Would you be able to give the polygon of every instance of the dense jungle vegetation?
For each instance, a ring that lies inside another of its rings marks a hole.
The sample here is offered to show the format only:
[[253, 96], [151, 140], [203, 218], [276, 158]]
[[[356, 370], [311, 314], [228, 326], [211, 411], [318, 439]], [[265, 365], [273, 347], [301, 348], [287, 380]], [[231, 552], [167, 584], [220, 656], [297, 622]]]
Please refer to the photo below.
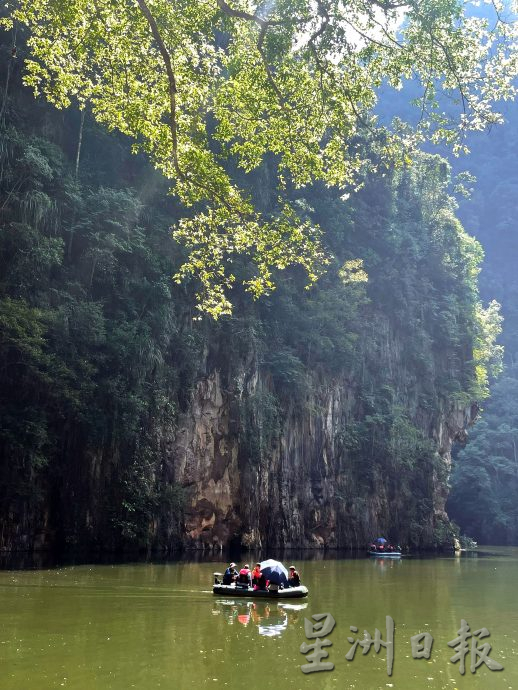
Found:
[[[363, 190], [343, 201], [335, 191], [318, 184], [290, 196], [302, 216], [325, 227], [324, 244], [334, 258], [325, 275], [308, 291], [303, 270], [295, 267], [275, 274], [279, 289], [255, 303], [238, 283], [232, 293], [235, 312], [217, 322], [196, 318], [195, 285], [178, 285], [170, 279], [185, 256], [170, 234], [171, 222], [185, 212], [174, 197], [167, 196], [164, 180], [118, 136], [109, 135], [76, 110], [57, 111], [20, 86], [21, 48], [12, 63], [1, 115], [0, 180], [2, 219], [0, 234], [0, 485], [3, 546], [96, 545], [105, 548], [140, 546], [168, 548], [181, 543], [186, 494], [165, 462], [164, 438], [174, 436], [178, 415], [187, 409], [196, 380], [217, 366], [231, 388], [237, 367], [255, 357], [272, 382], [269, 391], [237, 401], [241, 447], [250, 459], [266, 454], [282, 427], [286, 407], [304, 406], [316, 370], [329, 380], [344, 378], [355, 382], [358, 393], [353, 424], [336, 432], [355, 495], [341, 498], [358, 503], [373, 493], [380, 475], [387, 481], [412, 544], [428, 546], [445, 542], [449, 526], [439, 522], [435, 534], [423, 536], [423, 523], [433, 511], [434, 484], [445, 484], [447, 471], [421, 419], [431, 420], [454, 404], [468, 405], [486, 394], [488, 369], [499, 355], [492, 344], [499, 325], [496, 307], [481, 309], [476, 280], [482, 250], [455, 218], [447, 164], [438, 157], [422, 155], [413, 166], [366, 176]], [[242, 180], [251, 190], [258, 208], [275, 209], [276, 197], [270, 162]], [[401, 370], [380, 371], [379, 317], [387, 319], [404, 363]], [[241, 277], [250, 276], [251, 262], [244, 257], [232, 268]]]
[[484, 246], [485, 256], [480, 282], [482, 296], [496, 299], [501, 303], [504, 320], [501, 341], [505, 349], [504, 373], [491, 384], [491, 397], [483, 405], [483, 412], [480, 419], [470, 432], [470, 441], [464, 449], [458, 449], [452, 480], [452, 490], [448, 505], [448, 511], [465, 533], [483, 543], [518, 544], [518, 411], [516, 405], [518, 389], [517, 347], [518, 339], [518, 286], [516, 264], [518, 234], [516, 206], [518, 178], [516, 167], [516, 158], [518, 151], [517, 106], [513, 103], [504, 110], [506, 124], [470, 141], [472, 155], [461, 163], [477, 178], [470, 199], [460, 204], [460, 215], [466, 228], [477, 236]]

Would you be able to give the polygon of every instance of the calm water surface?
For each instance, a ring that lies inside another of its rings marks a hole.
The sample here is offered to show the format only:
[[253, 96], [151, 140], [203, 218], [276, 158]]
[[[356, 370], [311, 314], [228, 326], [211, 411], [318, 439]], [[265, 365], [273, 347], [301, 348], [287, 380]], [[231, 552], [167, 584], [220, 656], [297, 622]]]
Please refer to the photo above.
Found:
[[[103, 566], [77, 566], [41, 571], [0, 571], [0, 690], [39, 690], [67, 688], [75, 690], [141, 690], [197, 688], [379, 688], [518, 689], [518, 549], [482, 549], [476, 557], [412, 558], [389, 562], [360, 559], [296, 561], [311, 594], [305, 602], [228, 601], [211, 595], [212, 572], [219, 569], [215, 563], [182, 563]], [[494, 673], [483, 665], [472, 675], [468, 653], [465, 676], [448, 659], [456, 652], [446, 644], [456, 637], [463, 617], [474, 631], [486, 626], [490, 632], [491, 656], [506, 668]], [[304, 675], [299, 667], [307, 661], [298, 648], [305, 641], [304, 617], [330, 611], [337, 622], [330, 636], [329, 659], [336, 665], [333, 671]], [[351, 663], [344, 658], [351, 646], [346, 637], [362, 637], [364, 628], [373, 635], [378, 627], [386, 640], [385, 617], [389, 614], [395, 622], [393, 675], [387, 676], [385, 649], [362, 656], [360, 647]], [[411, 658], [410, 636], [427, 631], [434, 636], [431, 660]], [[351, 633], [348, 626], [357, 626], [361, 633]]]

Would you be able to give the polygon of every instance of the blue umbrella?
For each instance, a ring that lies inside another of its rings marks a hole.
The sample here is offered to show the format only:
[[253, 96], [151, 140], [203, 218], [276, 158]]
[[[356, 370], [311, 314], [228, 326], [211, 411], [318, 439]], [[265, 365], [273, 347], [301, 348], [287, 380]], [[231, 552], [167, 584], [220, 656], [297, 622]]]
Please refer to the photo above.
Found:
[[387, 541], [386, 539], [382, 537], [378, 537], [376, 540], [376, 542], [381, 544], [385, 544]]
[[260, 563], [260, 567], [261, 573], [265, 575], [266, 579], [273, 583], [280, 585], [282, 584], [286, 584], [288, 580], [288, 571], [282, 563], [271, 559], [269, 559]]

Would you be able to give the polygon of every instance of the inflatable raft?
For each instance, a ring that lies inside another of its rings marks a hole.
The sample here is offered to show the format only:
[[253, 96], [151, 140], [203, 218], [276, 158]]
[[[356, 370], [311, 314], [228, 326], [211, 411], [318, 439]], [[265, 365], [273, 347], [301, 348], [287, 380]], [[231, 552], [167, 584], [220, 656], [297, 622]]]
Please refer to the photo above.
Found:
[[308, 589], [303, 585], [296, 587], [285, 588], [274, 591], [256, 589], [244, 587], [237, 587], [233, 584], [231, 585], [213, 584], [213, 594], [220, 596], [226, 596], [234, 598], [241, 597], [263, 598], [274, 599], [291, 599], [302, 598], [308, 596]]

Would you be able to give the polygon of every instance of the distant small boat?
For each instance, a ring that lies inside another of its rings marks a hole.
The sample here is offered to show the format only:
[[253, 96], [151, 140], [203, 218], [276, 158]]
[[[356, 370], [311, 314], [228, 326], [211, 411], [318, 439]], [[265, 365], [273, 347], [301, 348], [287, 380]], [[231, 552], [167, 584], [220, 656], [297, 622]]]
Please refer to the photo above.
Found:
[[368, 553], [371, 556], [377, 558], [389, 558], [387, 559], [402, 558], [402, 553], [398, 551], [377, 551], [369, 550]]
[[402, 554], [400, 545], [396, 546], [383, 537], [379, 537], [373, 541], [369, 543], [367, 552], [370, 556], [378, 558], [401, 558]]
[[287, 599], [302, 598], [308, 596], [309, 591], [307, 587], [303, 585], [296, 587], [288, 587], [273, 591], [256, 589], [245, 587], [238, 587], [234, 584], [231, 585], [213, 584], [213, 594], [221, 596], [226, 596], [234, 598], [239, 597], [264, 598], [275, 599]]

